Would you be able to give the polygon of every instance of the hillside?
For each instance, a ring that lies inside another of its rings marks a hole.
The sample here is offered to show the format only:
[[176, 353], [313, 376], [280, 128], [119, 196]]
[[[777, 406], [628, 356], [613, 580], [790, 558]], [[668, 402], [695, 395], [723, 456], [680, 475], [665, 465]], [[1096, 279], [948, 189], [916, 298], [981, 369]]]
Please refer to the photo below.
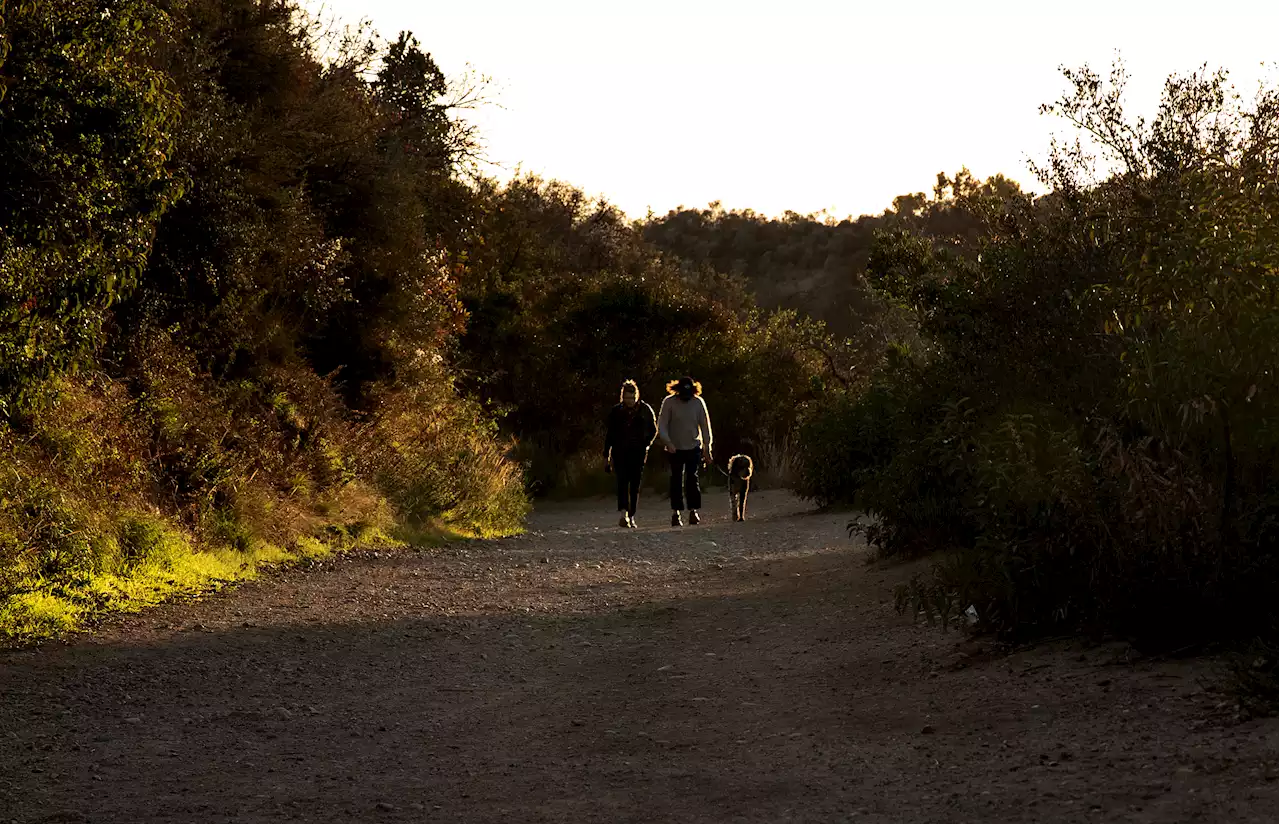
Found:
[[749, 209], [726, 212], [718, 203], [701, 210], [680, 209], [642, 223], [641, 232], [645, 239], [669, 254], [726, 273], [741, 276], [758, 302], [764, 307], [792, 309], [824, 322], [838, 338], [854, 335], [863, 324], [883, 311], [883, 303], [865, 278], [876, 231], [908, 230], [928, 236], [940, 244], [973, 251], [982, 228], [981, 221], [962, 204], [982, 196], [1008, 200], [1019, 193], [1018, 186], [1000, 175], [979, 182], [964, 168], [952, 178], [940, 172], [932, 194], [916, 193], [901, 195], [880, 215], [838, 220], [789, 212], [777, 219], [765, 218]]

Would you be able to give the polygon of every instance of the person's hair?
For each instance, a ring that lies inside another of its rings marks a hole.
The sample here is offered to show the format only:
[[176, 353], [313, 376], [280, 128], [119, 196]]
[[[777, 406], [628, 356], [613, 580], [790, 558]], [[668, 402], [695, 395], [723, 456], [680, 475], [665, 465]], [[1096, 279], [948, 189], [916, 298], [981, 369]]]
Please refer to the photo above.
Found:
[[633, 380], [629, 379], [624, 381], [621, 387], [619, 397], [622, 401], [628, 389], [634, 390], [638, 401], [640, 394], [637, 383]]
[[[668, 395], [674, 395], [678, 394], [678, 385], [681, 381], [681, 378], [667, 383], [666, 388]], [[699, 397], [702, 393], [702, 384], [698, 381], [692, 381], [693, 387], [693, 394]]]

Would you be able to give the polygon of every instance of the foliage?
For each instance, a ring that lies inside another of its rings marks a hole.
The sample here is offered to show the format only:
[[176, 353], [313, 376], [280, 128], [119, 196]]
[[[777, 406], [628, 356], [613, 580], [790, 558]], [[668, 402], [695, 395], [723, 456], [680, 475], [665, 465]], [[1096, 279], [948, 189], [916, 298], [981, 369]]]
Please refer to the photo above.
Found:
[[54, 632], [82, 623], [96, 613], [253, 574], [256, 565], [302, 557], [411, 522], [438, 532], [504, 534], [516, 530], [528, 505], [506, 446], [473, 403], [457, 395], [442, 363], [463, 322], [456, 281], [476, 203], [469, 185], [476, 136], [460, 112], [475, 101], [470, 88], [454, 88], [408, 32], [389, 44], [363, 29], [340, 37], [326, 59], [316, 49], [324, 33], [290, 0], [186, 0], [181, 3], [35, 0], [6, 9], [0, 140], [6, 162], [0, 197], [0, 484], [0, 629], [11, 634]]
[[454, 526], [457, 531], [485, 537], [505, 535], [518, 531], [529, 506], [519, 466], [507, 458], [509, 448], [497, 434], [495, 425], [475, 402], [459, 400], [447, 378], [420, 385], [416, 391], [397, 393], [379, 405], [377, 414], [355, 428], [348, 450], [357, 457], [357, 472], [378, 484], [412, 527], [436, 521]]
[[1020, 638], [1069, 628], [1121, 632], [1154, 644], [1251, 635], [1273, 618], [1276, 580], [1276, 261], [1277, 211], [1276, 92], [1265, 89], [1251, 105], [1239, 105], [1220, 74], [1170, 78], [1154, 122], [1129, 121], [1120, 107], [1122, 71], [1108, 84], [1087, 69], [1065, 72], [1073, 90], [1054, 107], [1097, 139], [1096, 150], [1113, 171], [1102, 180], [1091, 176], [1092, 153], [1083, 143], [1054, 147], [1042, 176], [1053, 192], [1038, 200], [1015, 193], [966, 201], [983, 226], [974, 257], [948, 254], [908, 232], [882, 232], [875, 238], [868, 277], [891, 300], [915, 313], [922, 343], [906, 357], [888, 358], [868, 390], [813, 410], [805, 423], [810, 442], [801, 488], [819, 500], [853, 502], [873, 514], [869, 535], [886, 554], [945, 548], [945, 561], [903, 593], [904, 605], [932, 617], [951, 617], [973, 605], [981, 628]]
[[884, 213], [840, 220], [821, 214], [801, 215], [790, 211], [773, 220], [747, 209], [727, 211], [717, 202], [704, 209], [679, 209], [645, 221], [641, 228], [644, 238], [671, 255], [741, 277], [763, 307], [792, 309], [824, 322], [838, 338], [852, 338], [860, 345], [868, 324], [889, 323], [900, 338], [910, 330], [867, 280], [874, 239], [881, 232], [905, 232], [958, 254], [973, 256], [983, 220], [976, 205], [1004, 201], [1020, 192], [1016, 184], [999, 175], [980, 182], [965, 168], [952, 177], [939, 173], [932, 197], [922, 192], [900, 195]]
[[768, 439], [783, 440], [793, 430], [798, 406], [822, 393], [831, 375], [827, 353], [832, 345], [821, 325], [791, 312], [762, 313], [736, 280], [662, 257], [606, 202], [593, 203], [571, 186], [530, 177], [480, 191], [482, 207], [460, 292], [470, 318], [456, 357], [465, 390], [478, 396], [501, 417], [504, 430], [517, 438], [533, 490], [544, 493], [570, 482], [570, 466], [577, 454], [599, 450], [604, 417], [623, 379], [637, 379], [643, 397], [656, 406], [665, 394], [665, 383], [682, 374], [694, 374], [704, 385], [720, 454], [727, 455]]
[[407, 33], [387, 50], [388, 59], [370, 83], [364, 75], [382, 47], [375, 39], [349, 43], [325, 66], [310, 51], [311, 30], [290, 3], [252, 0], [198, 0], [186, 7], [169, 71], [182, 79], [186, 113], [176, 133], [174, 162], [191, 181], [188, 194], [162, 221], [142, 287], [118, 316], [122, 339], [163, 331], [176, 334], [215, 375], [254, 378], [266, 364], [298, 363], [338, 381], [348, 402], [360, 407], [366, 388], [395, 376], [419, 351], [436, 352], [461, 323], [442, 243], [458, 222], [463, 199], [452, 165], [458, 151], [446, 107], [432, 99], [444, 93], [437, 67]]
[[107, 309], [136, 283], [146, 262], [158, 218], [182, 191], [169, 166], [170, 133], [181, 106], [170, 79], [150, 64], [149, 55], [172, 35], [172, 18], [156, 3], [138, 0], [103, 5], [95, 0], [36, 1], [10, 5], [5, 15], [5, 54], [0, 102], [0, 154], [5, 160], [4, 184], [0, 189], [0, 415], [13, 413], [41, 380], [82, 361], [96, 346]]

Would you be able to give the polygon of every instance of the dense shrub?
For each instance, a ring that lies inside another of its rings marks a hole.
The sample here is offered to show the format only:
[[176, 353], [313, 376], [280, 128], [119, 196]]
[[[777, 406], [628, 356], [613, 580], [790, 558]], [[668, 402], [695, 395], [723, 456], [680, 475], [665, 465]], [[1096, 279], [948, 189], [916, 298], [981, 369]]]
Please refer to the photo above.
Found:
[[4, 10], [0, 86], [0, 156], [5, 164], [0, 194], [0, 416], [14, 409], [45, 379], [80, 362], [96, 348], [108, 307], [135, 284], [146, 262], [158, 218], [182, 189], [169, 166], [171, 132], [181, 106], [172, 82], [149, 62], [152, 50], [172, 37], [173, 19], [156, 3], [138, 0], [110, 4], [109, 12], [97, 0], [37, 0], [11, 4]]
[[420, 525], [434, 521], [455, 525], [459, 530], [483, 536], [504, 535], [518, 530], [530, 507], [519, 465], [509, 459], [510, 446], [497, 434], [497, 426], [476, 403], [457, 397], [448, 378], [442, 374], [437, 381], [420, 383], [415, 390], [391, 394], [377, 405], [377, 411], [353, 429], [348, 446], [358, 473], [371, 479], [411, 524]]
[[1170, 79], [1157, 118], [1149, 124], [1127, 122], [1119, 104], [1122, 72], [1104, 82], [1087, 70], [1067, 73], [1073, 89], [1055, 108], [1104, 141], [1100, 149], [1120, 170], [1104, 180], [1093, 180], [1079, 151], [1055, 148], [1042, 175], [1053, 190], [1043, 198], [976, 192], [964, 202], [985, 226], [974, 258], [950, 254], [945, 246], [905, 232], [881, 232], [870, 254], [868, 278], [891, 301], [915, 311], [922, 342], [908, 357], [887, 358], [870, 387], [809, 411], [802, 487], [818, 500], [852, 502], [872, 515], [871, 537], [885, 553], [944, 548], [948, 558], [902, 593], [904, 606], [941, 618], [975, 607], [979, 627], [1021, 638], [1070, 628], [1120, 632], [1152, 642], [1181, 643], [1262, 633], [1274, 625], [1276, 574], [1277, 151], [1275, 90], [1264, 91], [1250, 107], [1237, 107], [1221, 75]]

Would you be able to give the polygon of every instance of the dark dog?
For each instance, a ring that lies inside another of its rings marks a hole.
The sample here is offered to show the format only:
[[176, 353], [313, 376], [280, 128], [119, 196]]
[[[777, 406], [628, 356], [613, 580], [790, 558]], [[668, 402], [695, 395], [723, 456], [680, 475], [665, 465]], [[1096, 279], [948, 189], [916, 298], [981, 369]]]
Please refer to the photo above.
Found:
[[721, 471], [728, 477], [731, 509], [734, 522], [745, 521], [746, 503], [750, 486], [750, 481], [753, 471], [753, 461], [748, 455], [739, 454], [734, 456], [728, 461], [728, 472]]

